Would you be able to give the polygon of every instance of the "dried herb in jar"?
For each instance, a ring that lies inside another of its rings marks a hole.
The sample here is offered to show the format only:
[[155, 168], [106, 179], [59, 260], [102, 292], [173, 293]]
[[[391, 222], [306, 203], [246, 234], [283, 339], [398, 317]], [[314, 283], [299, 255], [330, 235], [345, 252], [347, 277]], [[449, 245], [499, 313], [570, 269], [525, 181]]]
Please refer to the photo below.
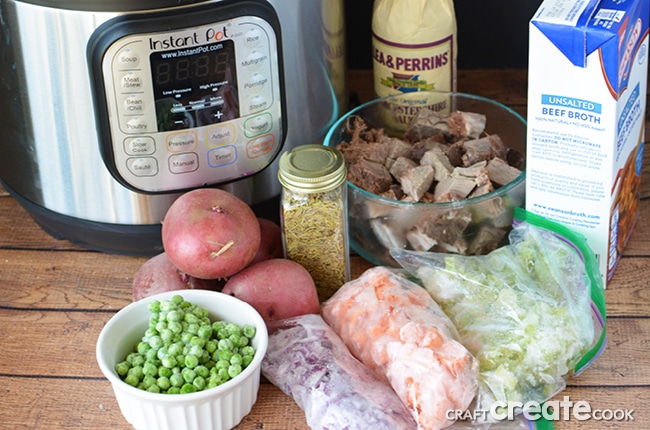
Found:
[[349, 280], [349, 259], [347, 221], [347, 190], [345, 181], [346, 173], [342, 155], [335, 149], [319, 145], [302, 145], [282, 155], [280, 162], [279, 180], [283, 184], [281, 214], [285, 257], [300, 264], [308, 270], [314, 280], [321, 301], [327, 300], [341, 286]]

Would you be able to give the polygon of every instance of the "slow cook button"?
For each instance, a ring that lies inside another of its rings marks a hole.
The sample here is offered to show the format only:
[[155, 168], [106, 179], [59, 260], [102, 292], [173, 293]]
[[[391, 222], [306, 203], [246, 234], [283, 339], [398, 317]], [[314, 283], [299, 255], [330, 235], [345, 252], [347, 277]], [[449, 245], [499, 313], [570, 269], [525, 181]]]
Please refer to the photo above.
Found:
[[158, 173], [158, 169], [157, 160], [153, 157], [141, 157], [139, 158], [131, 158], [127, 160], [127, 167], [132, 174], [136, 176], [154, 176]]
[[153, 138], [149, 137], [138, 137], [134, 138], [128, 138], [124, 140], [125, 152], [129, 155], [149, 155], [155, 153], [155, 142]]
[[181, 154], [175, 154], [169, 157], [169, 168], [171, 172], [176, 174], [183, 173], [191, 172], [197, 170], [199, 164], [198, 155], [195, 153], [185, 153]]

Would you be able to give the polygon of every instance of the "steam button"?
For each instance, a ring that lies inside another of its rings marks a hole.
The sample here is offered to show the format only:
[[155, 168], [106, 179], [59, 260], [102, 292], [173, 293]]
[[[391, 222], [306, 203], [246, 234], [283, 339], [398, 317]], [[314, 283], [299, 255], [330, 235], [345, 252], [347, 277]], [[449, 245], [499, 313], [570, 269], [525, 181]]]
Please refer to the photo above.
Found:
[[256, 95], [250, 99], [248, 107], [251, 113], [255, 112], [259, 112], [269, 108], [270, 105], [268, 100], [264, 97], [260, 95]]

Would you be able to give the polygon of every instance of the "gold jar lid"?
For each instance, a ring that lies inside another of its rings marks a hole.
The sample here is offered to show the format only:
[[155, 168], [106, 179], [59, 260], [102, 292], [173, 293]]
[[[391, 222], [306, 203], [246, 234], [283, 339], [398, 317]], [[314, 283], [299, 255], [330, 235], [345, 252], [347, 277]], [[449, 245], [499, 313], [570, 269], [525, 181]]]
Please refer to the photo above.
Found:
[[327, 146], [310, 144], [298, 146], [283, 153], [279, 161], [278, 179], [283, 186], [293, 191], [304, 192], [322, 192], [334, 189], [342, 184], [346, 179], [346, 170], [343, 156], [337, 149]]

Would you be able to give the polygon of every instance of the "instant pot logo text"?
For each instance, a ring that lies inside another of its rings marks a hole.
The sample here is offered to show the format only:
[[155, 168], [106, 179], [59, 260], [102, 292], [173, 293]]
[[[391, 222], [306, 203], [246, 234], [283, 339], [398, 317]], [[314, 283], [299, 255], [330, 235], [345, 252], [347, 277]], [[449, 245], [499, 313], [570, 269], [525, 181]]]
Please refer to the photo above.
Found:
[[158, 39], [152, 38], [149, 39], [150, 51], [166, 50], [172, 48], [193, 47], [208, 42], [219, 41], [229, 37], [227, 28], [225, 25], [222, 29], [208, 28], [202, 38], [196, 31], [191, 34], [177, 35], [171, 35], [167, 37]]

